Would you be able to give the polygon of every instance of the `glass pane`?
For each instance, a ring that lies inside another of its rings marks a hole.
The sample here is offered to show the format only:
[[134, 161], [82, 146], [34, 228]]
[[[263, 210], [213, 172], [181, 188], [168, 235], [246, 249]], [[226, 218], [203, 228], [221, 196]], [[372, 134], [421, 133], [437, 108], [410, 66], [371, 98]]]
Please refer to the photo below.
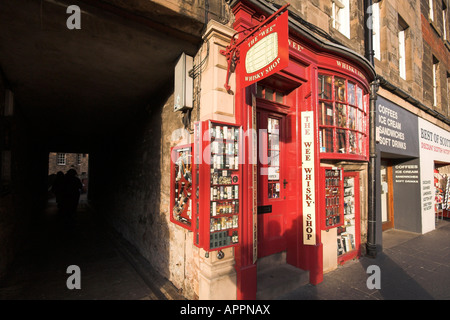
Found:
[[269, 88], [265, 88], [265, 99], [272, 101], [274, 100], [274, 90]]
[[362, 89], [358, 87], [357, 91], [358, 107], [362, 109], [363, 109], [363, 91]]
[[263, 98], [263, 88], [262, 86], [258, 84], [257, 87], [257, 91], [256, 96], [259, 98]]
[[279, 151], [270, 151], [268, 157], [269, 155], [268, 161], [268, 165], [271, 166], [279, 166]]
[[268, 150], [279, 150], [279, 135], [275, 134], [269, 134], [268, 140], [269, 146], [268, 145]]
[[269, 183], [268, 188], [268, 198], [271, 199], [280, 198], [280, 183]]
[[272, 118], [268, 118], [268, 199], [280, 198], [280, 158], [279, 160], [280, 152], [280, 138], [279, 134], [280, 124], [279, 119]]
[[352, 105], [356, 105], [356, 95], [355, 97], [356, 85], [353, 83], [349, 82], [348, 85], [348, 103]]
[[364, 143], [365, 139], [365, 135], [359, 134], [358, 135], [358, 145], [359, 153], [360, 155], [364, 155], [365, 151], [364, 147], [365, 145]]
[[279, 121], [280, 120], [276, 119], [269, 118], [268, 121], [268, 133], [275, 134], [279, 134]]
[[355, 132], [351, 131], [349, 131], [349, 153], [352, 154], [356, 154], [357, 152], [357, 136]]
[[281, 103], [285, 102], [284, 101], [284, 94], [280, 92], [277, 91], [275, 92], [276, 96], [276, 102]]
[[367, 95], [369, 94], [365, 95], [363, 100], [364, 106], [365, 107], [363, 109], [366, 114], [368, 111], [367, 104], [368, 106], [369, 95]]
[[363, 125], [362, 127], [363, 121], [363, 115], [362, 111], [358, 110], [357, 111], [357, 130], [361, 132], [363, 131]]
[[329, 128], [324, 128], [320, 130], [320, 152], [325, 153], [330, 153], [334, 152], [333, 147], [333, 129]]
[[337, 103], [336, 106], [336, 117], [335, 115], [336, 126], [346, 128], [347, 126], [347, 122], [346, 105]]
[[354, 130], [356, 129], [356, 109], [350, 106], [348, 107], [349, 111], [348, 128]]
[[337, 129], [337, 149], [338, 153], [346, 153], [347, 151], [346, 134], [346, 130]]
[[346, 98], [345, 81], [346, 80], [338, 77], [335, 77], [335, 100], [342, 101], [344, 102]]
[[330, 125], [330, 126], [334, 125], [333, 116], [333, 107], [332, 103], [322, 102], [321, 102], [319, 106], [320, 125]]
[[332, 87], [331, 82], [332, 84], [332, 78], [331, 76], [323, 75], [319, 75], [318, 83], [319, 93], [319, 98], [322, 99], [332, 100]]

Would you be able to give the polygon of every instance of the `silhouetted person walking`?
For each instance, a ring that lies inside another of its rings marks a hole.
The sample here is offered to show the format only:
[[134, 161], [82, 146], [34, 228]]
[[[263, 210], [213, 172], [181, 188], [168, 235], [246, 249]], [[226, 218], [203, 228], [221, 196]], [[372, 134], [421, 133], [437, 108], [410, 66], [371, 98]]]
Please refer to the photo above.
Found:
[[73, 221], [77, 208], [79, 202], [82, 185], [81, 180], [77, 177], [77, 173], [75, 169], [70, 169], [64, 177], [62, 203], [62, 207], [65, 217], [70, 224]]
[[60, 172], [57, 172], [56, 177], [52, 185], [51, 191], [52, 191], [55, 196], [56, 201], [58, 209], [61, 209], [62, 195], [64, 183], [64, 174], [62, 171], [58, 171]]

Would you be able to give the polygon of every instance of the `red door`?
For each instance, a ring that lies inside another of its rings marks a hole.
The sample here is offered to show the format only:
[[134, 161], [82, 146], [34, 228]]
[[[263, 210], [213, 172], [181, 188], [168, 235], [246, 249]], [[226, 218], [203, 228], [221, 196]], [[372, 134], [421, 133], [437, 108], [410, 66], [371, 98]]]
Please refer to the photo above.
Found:
[[259, 258], [286, 250], [287, 240], [286, 201], [287, 185], [289, 182], [286, 175], [285, 160], [286, 146], [285, 142], [286, 130], [286, 116], [281, 114], [259, 109], [257, 113], [258, 143], [258, 223], [258, 256]]

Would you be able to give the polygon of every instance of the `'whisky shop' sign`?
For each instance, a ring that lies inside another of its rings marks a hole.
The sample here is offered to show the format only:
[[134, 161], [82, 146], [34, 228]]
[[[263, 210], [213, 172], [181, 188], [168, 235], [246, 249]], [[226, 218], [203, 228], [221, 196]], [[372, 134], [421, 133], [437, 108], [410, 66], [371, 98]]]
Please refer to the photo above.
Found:
[[241, 84], [245, 87], [272, 75], [287, 67], [289, 63], [289, 50], [288, 11], [287, 10], [269, 24], [263, 27], [252, 36], [247, 39], [240, 47], [240, 56], [241, 60], [244, 64], [242, 73]]

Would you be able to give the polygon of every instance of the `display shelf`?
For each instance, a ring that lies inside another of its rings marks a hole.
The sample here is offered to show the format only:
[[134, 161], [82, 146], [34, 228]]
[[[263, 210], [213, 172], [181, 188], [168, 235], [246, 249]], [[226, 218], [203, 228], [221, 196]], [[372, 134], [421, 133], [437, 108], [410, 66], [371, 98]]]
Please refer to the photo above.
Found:
[[343, 213], [344, 204], [342, 176], [342, 169], [336, 168], [322, 168], [322, 175], [324, 183], [323, 187], [325, 190], [325, 195], [322, 206], [324, 208], [323, 229], [326, 230], [343, 225], [344, 224]]
[[197, 214], [195, 228], [194, 244], [208, 251], [218, 250], [239, 244], [240, 234], [240, 228], [241, 172], [239, 163], [241, 132], [240, 127], [225, 123], [210, 121], [195, 123], [194, 135], [195, 139], [194, 145], [198, 146], [198, 151], [195, 152], [195, 158], [205, 157], [196, 166], [198, 173], [195, 178], [200, 181], [196, 199]]

